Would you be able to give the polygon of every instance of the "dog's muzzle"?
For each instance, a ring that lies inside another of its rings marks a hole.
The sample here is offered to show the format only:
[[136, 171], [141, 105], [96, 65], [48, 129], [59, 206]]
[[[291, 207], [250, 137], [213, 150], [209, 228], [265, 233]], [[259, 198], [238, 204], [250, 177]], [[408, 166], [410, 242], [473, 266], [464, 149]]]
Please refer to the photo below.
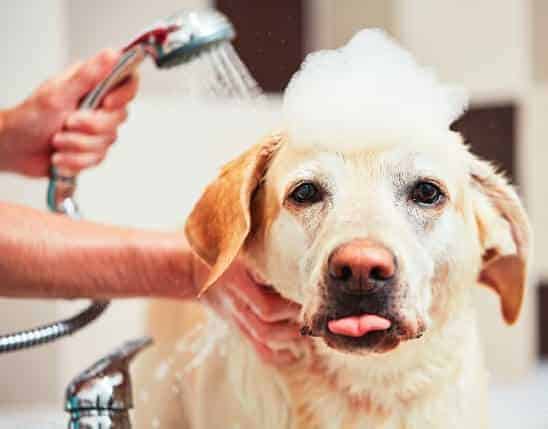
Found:
[[398, 311], [402, 285], [399, 280], [398, 264], [394, 254], [384, 246], [372, 240], [358, 239], [342, 245], [334, 250], [329, 257], [323, 282], [323, 303], [310, 324], [304, 327], [301, 332], [304, 335], [321, 336], [329, 346], [339, 349], [353, 351], [357, 349], [379, 351], [386, 351], [396, 346], [400, 340], [412, 336], [406, 329], [406, 324], [401, 318]]

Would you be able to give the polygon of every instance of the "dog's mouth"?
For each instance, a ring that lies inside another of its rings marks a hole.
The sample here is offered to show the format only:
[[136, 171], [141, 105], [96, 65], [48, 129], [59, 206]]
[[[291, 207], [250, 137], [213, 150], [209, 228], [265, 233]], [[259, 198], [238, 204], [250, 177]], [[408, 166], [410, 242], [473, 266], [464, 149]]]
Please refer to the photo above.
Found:
[[330, 320], [327, 323], [327, 328], [329, 332], [335, 335], [340, 335], [355, 338], [360, 338], [372, 332], [385, 331], [389, 329], [392, 323], [386, 318], [373, 314], [363, 314], [361, 315], [344, 317], [342, 318]]
[[399, 318], [376, 314], [366, 313], [341, 317], [331, 317], [326, 313], [321, 313], [314, 317], [312, 323], [303, 327], [300, 333], [316, 337], [321, 337], [327, 346], [342, 352], [358, 354], [383, 353], [393, 350], [403, 341], [418, 339], [423, 335], [425, 328], [422, 322], [411, 323]]
[[327, 320], [322, 335], [326, 344], [330, 347], [341, 351], [350, 352], [384, 352], [390, 350], [398, 345], [399, 340], [395, 333], [395, 324], [387, 318], [379, 315], [364, 313], [364, 314], [349, 316], [335, 319]]
[[321, 337], [328, 346], [339, 351], [350, 352], [384, 352], [390, 350], [398, 345], [401, 339], [399, 324], [398, 322], [382, 315], [377, 314], [365, 313], [341, 316], [339, 315], [330, 315], [326, 312], [321, 312], [315, 316], [311, 324], [303, 327], [301, 331], [302, 335], [309, 335], [315, 337]]
[[350, 352], [384, 352], [392, 349], [398, 345], [400, 341], [398, 333], [398, 324], [386, 317], [378, 314], [364, 313], [335, 318], [327, 316], [322, 324], [321, 335], [328, 346], [341, 351]]
[[339, 351], [359, 354], [376, 353], [383, 353], [391, 350], [398, 346], [400, 342], [420, 337], [425, 329], [421, 321], [408, 319], [398, 312], [389, 310], [394, 307], [394, 299], [389, 296], [375, 296], [347, 299], [343, 297], [331, 295], [326, 298], [323, 305], [309, 318], [305, 318], [306, 324], [300, 332], [304, 335], [309, 335], [315, 337], [321, 337], [328, 346]]

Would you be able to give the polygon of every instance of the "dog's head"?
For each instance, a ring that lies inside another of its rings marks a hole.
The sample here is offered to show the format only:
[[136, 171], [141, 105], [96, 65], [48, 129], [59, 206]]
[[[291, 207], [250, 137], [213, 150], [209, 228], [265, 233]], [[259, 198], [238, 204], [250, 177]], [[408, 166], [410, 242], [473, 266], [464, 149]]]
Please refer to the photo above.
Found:
[[370, 142], [366, 145], [347, 145], [344, 151], [336, 150], [336, 146], [295, 142], [285, 135], [271, 136], [227, 165], [217, 179], [209, 185], [188, 219], [186, 231], [189, 242], [198, 255], [213, 268], [205, 288], [213, 284], [239, 254], [244, 255], [260, 275], [272, 283], [281, 294], [303, 305], [303, 332], [322, 337], [328, 346], [343, 351], [359, 353], [388, 351], [403, 341], [418, 338], [431, 327], [445, 323], [470, 285], [480, 282], [494, 289], [500, 296], [502, 313], [506, 322], [513, 323], [518, 317], [526, 276], [529, 236], [527, 220], [516, 193], [490, 165], [469, 153], [457, 133], [448, 132], [433, 138], [423, 138], [419, 141]]

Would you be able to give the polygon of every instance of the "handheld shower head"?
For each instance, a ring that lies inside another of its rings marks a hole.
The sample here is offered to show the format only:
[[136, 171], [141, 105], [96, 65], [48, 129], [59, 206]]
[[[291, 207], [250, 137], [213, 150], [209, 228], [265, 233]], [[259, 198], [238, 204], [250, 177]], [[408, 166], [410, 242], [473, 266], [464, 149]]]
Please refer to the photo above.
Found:
[[141, 47], [152, 57], [159, 68], [167, 68], [188, 62], [196, 56], [212, 47], [224, 42], [232, 40], [236, 34], [234, 28], [225, 15], [213, 9], [201, 9], [203, 10], [181, 11], [163, 20], [159, 21], [132, 41], [123, 51], [129, 51], [136, 47]]
[[184, 11], [173, 15], [161, 23], [163, 28], [174, 29], [168, 33], [165, 41], [159, 45], [155, 44], [155, 48], [153, 56], [157, 66], [161, 68], [167, 68], [187, 62], [204, 51], [223, 42], [232, 40], [235, 36], [235, 31], [230, 21], [218, 11], [210, 9], [205, 9], [198, 11]]
[[[158, 68], [165, 69], [190, 62], [201, 54], [223, 43], [232, 40], [236, 34], [233, 26], [226, 16], [214, 9], [181, 11], [165, 19], [158, 22], [142, 33], [123, 49], [123, 55], [110, 74], [91, 91], [84, 99], [80, 105], [80, 109], [93, 109], [98, 107], [103, 98], [109, 91], [133, 72], [148, 55], [153, 59]], [[48, 205], [52, 211], [63, 213], [75, 218], [80, 218], [78, 206], [72, 197], [76, 187], [75, 178], [68, 174], [61, 174], [56, 171], [52, 171], [48, 193]]]

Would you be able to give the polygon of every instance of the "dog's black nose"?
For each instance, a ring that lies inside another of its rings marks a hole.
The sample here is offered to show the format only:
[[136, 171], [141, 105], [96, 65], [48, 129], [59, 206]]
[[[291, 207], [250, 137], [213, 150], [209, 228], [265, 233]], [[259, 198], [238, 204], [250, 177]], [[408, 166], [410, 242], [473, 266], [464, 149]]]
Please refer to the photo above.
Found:
[[383, 246], [373, 241], [372, 240], [355, 240], [340, 246], [330, 255], [328, 266], [330, 276], [333, 282], [340, 287], [346, 292], [359, 294], [368, 292], [372, 288], [385, 285], [393, 279], [396, 273], [396, 263], [394, 255], [387, 249]]

